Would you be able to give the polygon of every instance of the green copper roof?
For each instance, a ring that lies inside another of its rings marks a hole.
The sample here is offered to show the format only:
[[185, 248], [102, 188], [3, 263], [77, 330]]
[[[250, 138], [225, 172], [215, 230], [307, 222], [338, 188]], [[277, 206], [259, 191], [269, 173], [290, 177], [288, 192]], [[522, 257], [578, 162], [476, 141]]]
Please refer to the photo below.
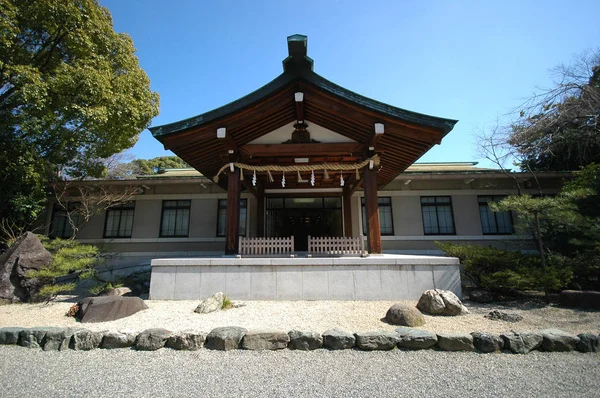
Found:
[[363, 107], [407, 122], [439, 129], [446, 133], [453, 129], [458, 120], [441, 118], [410, 111], [383, 103], [366, 97], [346, 89], [320, 76], [313, 71], [313, 60], [307, 56], [307, 37], [303, 35], [293, 35], [288, 37], [288, 47], [289, 55], [283, 62], [284, 72], [272, 81], [255, 91], [231, 103], [205, 113], [177, 122], [149, 128], [154, 137], [158, 138], [167, 135], [205, 124], [235, 112], [260, 101], [290, 84], [300, 81], [309, 83], [322, 90]]

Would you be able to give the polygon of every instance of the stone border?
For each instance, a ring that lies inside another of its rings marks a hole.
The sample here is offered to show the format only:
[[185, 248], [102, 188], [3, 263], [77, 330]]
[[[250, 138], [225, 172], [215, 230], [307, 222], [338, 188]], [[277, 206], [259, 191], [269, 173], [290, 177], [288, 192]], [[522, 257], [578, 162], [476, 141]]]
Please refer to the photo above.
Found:
[[204, 347], [210, 349], [227, 351], [234, 349], [259, 350], [278, 350], [287, 348], [294, 350], [313, 350], [322, 348], [331, 350], [348, 349], [354, 348], [367, 351], [400, 349], [407, 350], [430, 349], [442, 351], [473, 351], [482, 353], [497, 352], [525, 354], [534, 350], [550, 352], [578, 351], [583, 352], [600, 352], [600, 336], [588, 333], [576, 335], [557, 329], [547, 329], [535, 331], [511, 332], [499, 335], [495, 335], [482, 332], [448, 334], [444, 333], [435, 334], [426, 330], [404, 327], [397, 328], [396, 331], [380, 331], [352, 333], [341, 329], [330, 329], [321, 334], [294, 330], [288, 332], [271, 329], [248, 330], [240, 327], [219, 327], [206, 334], [192, 330], [186, 330], [175, 333], [161, 328], [148, 329], [138, 334], [131, 331], [113, 331], [94, 332], [81, 328], [38, 327], [34, 328], [5, 327], [0, 329], [0, 345], [17, 345], [30, 348], [40, 348], [45, 351], [60, 351], [69, 349], [85, 351], [95, 349], [133, 348], [137, 350], [152, 351], [167, 347], [178, 350], [198, 350]]

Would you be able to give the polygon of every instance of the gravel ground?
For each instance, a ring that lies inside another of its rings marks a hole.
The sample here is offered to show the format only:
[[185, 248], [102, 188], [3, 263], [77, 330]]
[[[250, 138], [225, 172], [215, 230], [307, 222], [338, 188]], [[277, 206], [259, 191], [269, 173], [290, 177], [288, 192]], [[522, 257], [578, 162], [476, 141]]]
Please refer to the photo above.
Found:
[[[23, 327], [42, 326], [83, 326], [92, 330], [120, 330], [127, 329], [139, 332], [149, 328], [160, 327], [175, 331], [192, 328], [204, 332], [220, 326], [241, 326], [249, 329], [270, 328], [285, 330], [295, 329], [320, 332], [337, 326], [350, 331], [394, 330], [395, 326], [382, 322], [388, 308], [396, 302], [386, 301], [259, 301], [237, 302], [241, 307], [209, 314], [197, 314], [193, 311], [200, 301], [170, 301], [146, 300], [149, 309], [116, 321], [100, 323], [79, 324], [76, 319], [64, 316], [72, 302], [59, 301], [48, 304], [17, 304], [0, 306], [0, 326], [19, 326]], [[488, 304], [465, 303], [470, 311], [469, 315], [454, 317], [426, 316], [426, 325], [422, 328], [435, 332], [461, 332], [484, 331], [492, 333], [500, 333], [515, 330], [529, 330], [553, 327], [576, 333], [600, 333], [600, 311], [587, 311], [562, 308], [555, 305], [546, 305], [536, 300], [525, 301]], [[517, 323], [488, 320], [482, 316], [494, 309], [523, 315], [524, 319]], [[416, 301], [405, 301], [410, 305], [416, 305]]]
[[600, 356], [595, 354], [534, 352], [527, 355], [456, 353], [437, 352], [428, 350], [420, 351], [361, 352], [356, 350], [299, 352], [286, 350], [278, 352], [252, 352], [240, 350], [225, 352], [202, 350], [194, 352], [181, 352], [165, 349], [154, 352], [138, 352], [124, 349], [112, 350], [45, 352], [9, 346], [0, 346], [0, 397], [161, 397], [174, 396], [221, 397], [374, 397], [449, 397], [597, 397], [600, 386], [598, 375]]

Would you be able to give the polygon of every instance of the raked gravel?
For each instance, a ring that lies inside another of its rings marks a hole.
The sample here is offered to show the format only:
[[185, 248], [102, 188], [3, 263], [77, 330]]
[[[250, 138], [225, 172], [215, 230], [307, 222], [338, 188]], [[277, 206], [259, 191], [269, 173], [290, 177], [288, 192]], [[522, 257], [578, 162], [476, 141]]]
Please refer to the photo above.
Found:
[[[322, 332], [333, 327], [340, 327], [352, 332], [382, 330], [393, 330], [397, 327], [381, 321], [389, 307], [396, 303], [392, 301], [260, 301], [234, 302], [241, 307], [207, 314], [198, 314], [193, 312], [200, 301], [172, 301], [146, 300], [149, 309], [119, 320], [110, 322], [81, 324], [65, 314], [73, 302], [68, 302], [68, 296], [48, 304], [16, 304], [0, 306], [0, 327], [9, 326], [25, 327], [42, 326], [82, 326], [95, 331], [109, 330], [113, 331], [127, 329], [138, 332], [151, 328], [165, 328], [174, 332], [191, 328], [205, 333], [219, 326], [240, 326], [248, 329], [273, 328], [288, 331], [294, 329], [306, 331]], [[466, 305], [471, 314], [463, 316], [449, 317], [425, 315], [426, 323], [423, 329], [438, 333], [483, 331], [493, 333], [507, 332], [511, 330], [532, 330], [553, 327], [576, 333], [590, 332], [598, 334], [600, 330], [600, 312], [569, 309], [537, 302], [514, 302], [487, 304], [471, 303], [467, 301]], [[483, 317], [493, 309], [522, 315], [524, 319], [517, 323], [489, 320]], [[417, 301], [404, 301], [409, 305], [415, 306]]]
[[48, 352], [0, 345], [0, 396], [5, 397], [204, 397], [506, 397], [598, 397], [598, 373], [600, 358], [597, 354], [533, 352], [527, 355], [509, 355], [437, 352], [429, 350], [417, 351], [362, 352], [355, 350], [334, 351], [322, 350], [308, 352], [304, 351], [253, 352], [240, 350], [226, 352], [206, 350], [192, 352], [163, 349], [155, 352], [142, 352], [125, 349], [108, 350]]

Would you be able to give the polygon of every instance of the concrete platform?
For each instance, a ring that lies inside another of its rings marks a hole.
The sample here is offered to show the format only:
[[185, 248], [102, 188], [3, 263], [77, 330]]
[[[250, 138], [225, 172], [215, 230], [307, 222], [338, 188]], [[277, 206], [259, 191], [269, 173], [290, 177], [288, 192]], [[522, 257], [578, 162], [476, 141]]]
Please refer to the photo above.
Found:
[[182, 300], [203, 299], [220, 291], [237, 300], [417, 300], [425, 290], [435, 288], [453, 291], [458, 297], [462, 296], [458, 258], [445, 257], [402, 255], [389, 255], [383, 254], [364, 258], [342, 257], [249, 258], [237, 258], [233, 256], [186, 258], [156, 259], [151, 262], [152, 269], [149, 299]]

